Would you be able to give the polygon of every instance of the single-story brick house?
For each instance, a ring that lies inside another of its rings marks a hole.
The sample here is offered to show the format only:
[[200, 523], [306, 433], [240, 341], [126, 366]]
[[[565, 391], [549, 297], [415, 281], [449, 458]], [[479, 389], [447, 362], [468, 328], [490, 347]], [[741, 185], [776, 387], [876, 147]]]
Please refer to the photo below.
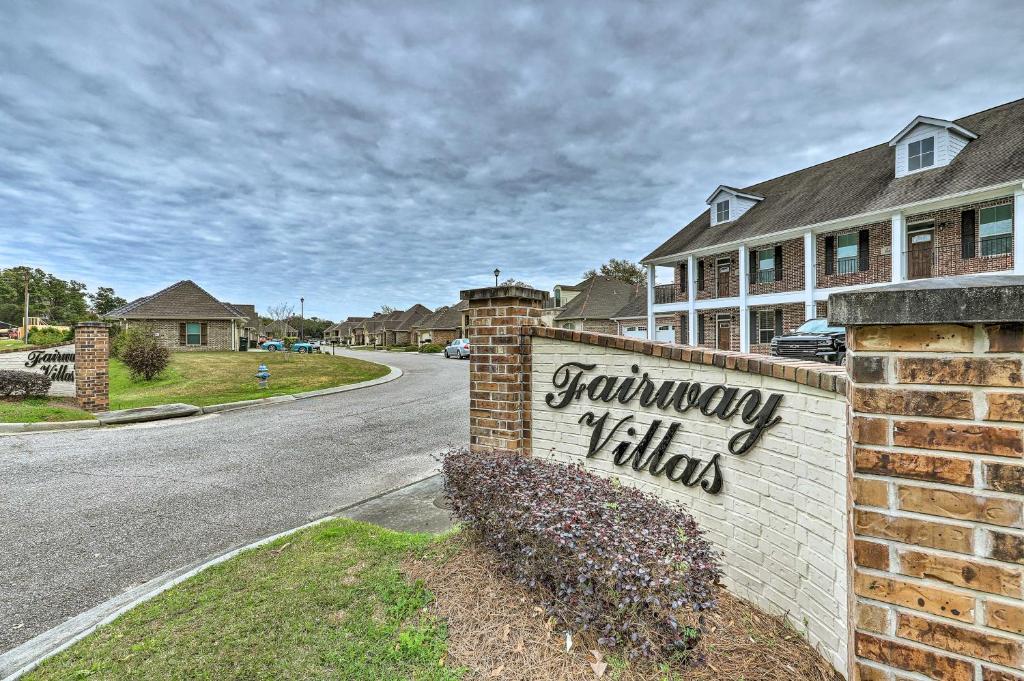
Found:
[[[103, 318], [125, 328], [144, 325], [152, 330], [163, 345], [174, 351], [219, 351], [238, 350], [247, 328], [253, 328], [250, 318], [236, 306], [218, 300], [191, 280], [182, 280], [154, 294], [137, 299], [107, 313]], [[255, 311], [253, 306], [242, 305], [244, 309]]]
[[562, 309], [554, 311], [552, 325], [557, 328], [614, 334], [618, 334], [618, 325], [614, 318], [632, 299], [637, 291], [634, 285], [612, 277], [603, 275], [595, 275], [572, 287], [558, 286], [556, 298], [562, 297]]
[[466, 330], [468, 311], [468, 301], [463, 300], [451, 306], [444, 306], [419, 321], [415, 327], [414, 344], [434, 343], [446, 345], [457, 338], [466, 337]]

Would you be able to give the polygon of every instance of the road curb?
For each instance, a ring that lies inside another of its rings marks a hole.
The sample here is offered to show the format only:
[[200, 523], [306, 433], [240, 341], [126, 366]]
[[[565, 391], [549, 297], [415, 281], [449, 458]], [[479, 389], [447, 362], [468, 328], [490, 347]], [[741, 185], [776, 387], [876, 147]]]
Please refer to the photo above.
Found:
[[325, 516], [288, 530], [283, 531], [218, 555], [199, 564], [165, 573], [106, 601], [42, 633], [0, 656], [0, 680], [5, 681], [14, 681], [36, 667], [46, 659], [63, 651], [87, 636], [101, 626], [108, 624], [135, 607], [209, 568], [226, 561], [240, 554], [309, 528], [340, 517], [347, 511], [433, 478], [440, 474], [436, 472], [425, 477], [348, 504]]
[[[376, 379], [348, 385], [294, 394], [210, 405], [203, 407], [196, 407], [199, 411], [195, 416], [187, 417], [171, 415], [157, 419], [147, 419], [146, 423], [167, 420], [185, 421], [202, 415], [268, 405], [342, 393], [380, 385], [396, 380], [405, 373], [399, 368], [380, 362], [374, 362], [389, 368], [389, 373]], [[98, 419], [49, 423], [44, 422], [32, 423], [0, 423], [0, 436], [39, 432], [43, 432], [129, 425], [133, 423], [105, 424]]]

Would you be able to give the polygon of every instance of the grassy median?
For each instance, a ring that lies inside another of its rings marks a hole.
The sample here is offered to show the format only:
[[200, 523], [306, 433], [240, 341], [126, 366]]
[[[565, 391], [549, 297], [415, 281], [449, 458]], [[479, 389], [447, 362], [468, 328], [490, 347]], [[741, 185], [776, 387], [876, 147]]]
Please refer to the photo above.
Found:
[[446, 632], [444, 625], [421, 612], [431, 597], [421, 583], [405, 579], [400, 570], [403, 560], [430, 547], [430, 535], [403, 534], [348, 520], [334, 520], [280, 540], [220, 564], [145, 603], [45, 663], [25, 679], [300, 679], [325, 678], [371, 681], [409, 679], [445, 681], [462, 678], [462, 672], [444, 665]]
[[[297, 393], [357, 383], [381, 377], [389, 372], [388, 367], [362, 360], [325, 354], [224, 352], [181, 353], [172, 353], [171, 363], [164, 373], [152, 381], [134, 381], [124, 364], [115, 359], [110, 362], [110, 409], [115, 410], [171, 403], [184, 403], [200, 406]], [[64, 421], [93, 418], [89, 414], [77, 409], [65, 399], [0, 401], [0, 422], [27, 422]], [[255, 374], [260, 363], [266, 364], [271, 374], [268, 389], [260, 390]]]

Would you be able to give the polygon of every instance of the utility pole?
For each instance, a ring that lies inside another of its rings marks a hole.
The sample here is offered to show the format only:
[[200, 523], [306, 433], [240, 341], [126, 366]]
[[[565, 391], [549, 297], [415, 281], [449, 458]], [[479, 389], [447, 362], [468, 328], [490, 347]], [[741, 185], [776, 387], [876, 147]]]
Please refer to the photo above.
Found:
[[300, 297], [300, 341], [304, 340], [304, 297]]
[[29, 326], [29, 291], [30, 271], [27, 267], [24, 272], [24, 330], [23, 343], [28, 344]]

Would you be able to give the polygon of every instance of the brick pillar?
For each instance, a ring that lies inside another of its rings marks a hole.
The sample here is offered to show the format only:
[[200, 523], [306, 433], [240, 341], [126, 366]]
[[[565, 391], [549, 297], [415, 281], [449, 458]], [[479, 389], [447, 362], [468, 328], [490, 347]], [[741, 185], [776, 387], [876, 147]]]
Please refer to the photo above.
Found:
[[911, 283], [830, 297], [830, 319], [848, 327], [850, 392], [849, 551], [851, 586], [851, 677], [863, 681], [891, 681], [910, 677], [962, 681], [1024, 681], [1024, 465], [1024, 277], [968, 277], [955, 279]]
[[543, 305], [548, 296], [547, 292], [518, 286], [503, 286], [461, 291], [461, 297], [469, 303], [469, 327], [467, 331], [471, 343], [470, 372], [470, 451], [511, 451], [526, 454], [529, 450], [530, 428], [530, 338], [523, 333], [525, 327], [540, 324]]
[[98, 322], [86, 322], [75, 325], [75, 385], [77, 402], [80, 408], [90, 412], [101, 412], [109, 410], [109, 328], [107, 324]]

